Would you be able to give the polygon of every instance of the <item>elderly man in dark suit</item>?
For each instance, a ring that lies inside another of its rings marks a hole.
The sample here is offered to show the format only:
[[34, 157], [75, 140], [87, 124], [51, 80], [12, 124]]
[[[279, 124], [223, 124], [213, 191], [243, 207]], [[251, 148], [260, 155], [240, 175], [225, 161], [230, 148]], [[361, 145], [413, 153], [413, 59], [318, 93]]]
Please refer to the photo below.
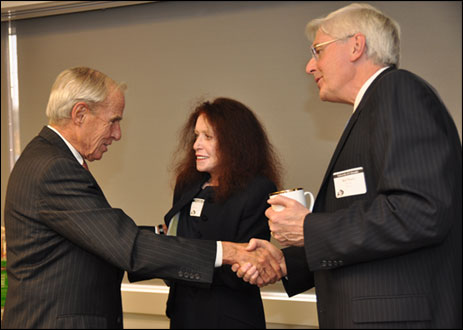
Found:
[[[211, 285], [215, 266], [236, 262], [243, 263], [249, 262], [260, 268], [261, 281], [276, 281], [279, 270], [267, 251], [249, 255], [244, 246], [235, 243], [185, 239], [158, 235], [148, 229], [141, 229], [121, 210], [110, 206], [95, 179], [86, 167], [86, 161], [100, 160], [113, 141], [121, 139], [120, 123], [125, 105], [124, 87], [100, 72], [87, 68], [72, 68], [62, 72], [53, 85], [47, 109], [49, 124], [26, 147], [10, 175], [5, 206], [5, 222], [7, 243], [7, 267], [9, 286], [3, 318], [2, 328], [119, 328], [123, 326], [120, 287], [124, 269], [129, 272], [129, 278], [139, 280], [153, 277]], [[260, 267], [262, 261], [267, 264]]]
[[[312, 213], [297, 202], [283, 197], [274, 198], [268, 203], [285, 205], [284, 211], [276, 212], [270, 208], [266, 211], [272, 233], [280, 243], [293, 246], [283, 250], [287, 269], [286, 290], [290, 296], [316, 287], [319, 326], [323, 328], [462, 328], [462, 290], [462, 150], [457, 130], [447, 110], [433, 89], [422, 79], [407, 71], [397, 69], [399, 58], [399, 27], [394, 21], [368, 4], [353, 4], [307, 24], [307, 34], [312, 42], [313, 58], [308, 62], [306, 71], [314, 76], [321, 100], [354, 105], [354, 111], [340, 139], [322, 182]], [[252, 274], [241, 269], [238, 275], [247, 278]], [[264, 246], [270, 243], [257, 241], [253, 245]]]

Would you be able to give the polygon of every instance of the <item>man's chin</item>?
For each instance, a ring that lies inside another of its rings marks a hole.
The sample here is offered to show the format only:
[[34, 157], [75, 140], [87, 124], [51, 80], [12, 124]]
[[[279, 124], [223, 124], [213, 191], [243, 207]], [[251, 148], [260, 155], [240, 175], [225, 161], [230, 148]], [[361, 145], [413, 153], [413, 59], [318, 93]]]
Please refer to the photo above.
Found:
[[86, 160], [90, 161], [101, 160], [103, 156], [103, 153], [99, 153], [101, 154], [91, 155], [87, 156]]
[[321, 101], [331, 101], [330, 95], [331, 94], [327, 92], [326, 89], [321, 88], [319, 91], [319, 97]]
[[321, 101], [325, 102], [342, 103], [337, 97], [332, 94], [322, 92], [322, 90], [320, 90], [319, 97]]

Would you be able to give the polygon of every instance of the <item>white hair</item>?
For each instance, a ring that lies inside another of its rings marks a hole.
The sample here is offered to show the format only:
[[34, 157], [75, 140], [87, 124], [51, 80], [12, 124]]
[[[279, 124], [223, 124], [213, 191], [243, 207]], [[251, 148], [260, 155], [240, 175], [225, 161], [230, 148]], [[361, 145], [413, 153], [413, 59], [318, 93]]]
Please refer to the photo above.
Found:
[[100, 103], [104, 101], [112, 88], [117, 88], [122, 91], [125, 91], [126, 85], [117, 83], [105, 74], [93, 69], [85, 67], [77, 67], [64, 70], [58, 75], [52, 87], [46, 111], [46, 114], [49, 119], [49, 123], [57, 123], [65, 119], [71, 118], [71, 111], [75, 104], [82, 101], [92, 105]]
[[335, 38], [342, 39], [360, 32], [366, 39], [367, 57], [372, 60], [375, 64], [383, 66], [394, 65], [398, 67], [400, 59], [400, 27], [398, 23], [384, 14], [379, 10], [368, 4], [354, 3], [335, 11], [323, 18], [318, 18], [309, 22], [306, 27], [306, 34], [309, 40], [313, 41], [316, 33], [319, 29], [323, 32]]

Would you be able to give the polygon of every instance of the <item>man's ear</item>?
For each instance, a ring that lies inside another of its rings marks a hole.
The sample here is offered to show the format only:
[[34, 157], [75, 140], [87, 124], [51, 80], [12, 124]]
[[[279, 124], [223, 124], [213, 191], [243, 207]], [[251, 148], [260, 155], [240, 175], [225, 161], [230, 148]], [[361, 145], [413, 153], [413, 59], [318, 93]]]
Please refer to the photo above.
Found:
[[354, 62], [361, 58], [364, 53], [365, 55], [367, 50], [366, 47], [366, 38], [363, 34], [359, 33], [356, 33], [351, 39], [352, 46], [351, 61]]
[[71, 114], [71, 118], [74, 124], [78, 126], [82, 125], [85, 120], [86, 115], [88, 114], [90, 110], [89, 111], [88, 105], [84, 102], [77, 102], [72, 109]]

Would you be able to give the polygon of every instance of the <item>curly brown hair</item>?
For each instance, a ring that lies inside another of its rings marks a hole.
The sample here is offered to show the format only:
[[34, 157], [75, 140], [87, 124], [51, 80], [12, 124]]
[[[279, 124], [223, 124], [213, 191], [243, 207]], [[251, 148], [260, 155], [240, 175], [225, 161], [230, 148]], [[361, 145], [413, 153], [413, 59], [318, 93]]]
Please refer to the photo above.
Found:
[[264, 176], [270, 180], [280, 189], [281, 183], [281, 164], [278, 156], [268, 138], [264, 128], [251, 110], [243, 104], [233, 99], [221, 97], [215, 99], [212, 103], [208, 101], [200, 103], [190, 115], [180, 134], [180, 141], [176, 154], [176, 161], [174, 167], [174, 173], [176, 180], [176, 191], [180, 193], [190, 184], [206, 179], [209, 174], [197, 171], [195, 154], [193, 147], [195, 140], [194, 131], [197, 119], [202, 114], [206, 117], [207, 121], [214, 131], [218, 142], [218, 180], [219, 184], [215, 189], [215, 197], [217, 201], [224, 201], [233, 193], [242, 189], [255, 177], [259, 175]]

